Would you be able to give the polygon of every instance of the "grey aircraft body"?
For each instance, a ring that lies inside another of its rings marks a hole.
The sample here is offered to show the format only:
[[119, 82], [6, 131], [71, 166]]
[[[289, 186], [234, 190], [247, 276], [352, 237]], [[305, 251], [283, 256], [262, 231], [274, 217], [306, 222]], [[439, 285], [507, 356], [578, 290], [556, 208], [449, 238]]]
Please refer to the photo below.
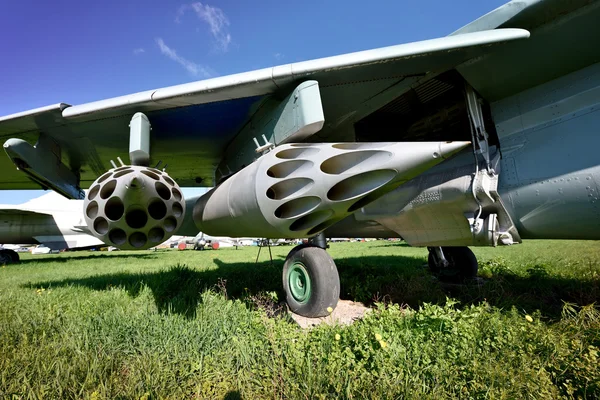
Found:
[[[48, 187], [68, 197], [85, 199], [84, 212], [90, 231], [103, 241], [121, 248], [145, 249], [175, 234], [192, 235], [200, 231], [213, 235], [282, 238], [312, 237], [310, 244], [292, 249], [284, 265], [283, 284], [290, 308], [306, 316], [325, 316], [338, 302], [339, 280], [335, 264], [324, 250], [325, 237], [400, 237], [412, 245], [430, 248], [429, 265], [434, 272], [467, 279], [477, 273], [477, 262], [467, 246], [515, 245], [525, 239], [600, 239], [600, 156], [600, 46], [600, 0], [514, 0], [463, 27], [447, 37], [273, 67], [79, 105], [58, 104], [0, 118], [0, 132], [8, 157], [0, 159], [1, 189]], [[216, 186], [203, 196], [184, 199], [178, 186]], [[168, 171], [149, 167], [160, 160], [169, 165]], [[112, 159], [128, 157], [132, 165], [110, 163]]]

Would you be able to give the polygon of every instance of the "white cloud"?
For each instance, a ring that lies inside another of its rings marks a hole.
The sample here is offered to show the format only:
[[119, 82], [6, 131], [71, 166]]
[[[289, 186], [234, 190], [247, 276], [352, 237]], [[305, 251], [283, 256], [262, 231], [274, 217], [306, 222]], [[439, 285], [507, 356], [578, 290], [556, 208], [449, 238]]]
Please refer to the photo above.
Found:
[[181, 22], [181, 19], [180, 19], [184, 14], [187, 8], [189, 8], [189, 7], [186, 3], [178, 8], [175, 19], [176, 24]]
[[227, 51], [232, 39], [229, 30], [230, 21], [225, 14], [220, 8], [211, 6], [200, 2], [196, 2], [188, 5], [186, 4], [181, 6], [177, 11], [175, 22], [180, 24], [182, 15], [183, 16], [187, 9], [191, 8], [195, 12], [199, 19], [207, 24], [219, 50], [225, 52]]
[[161, 53], [182, 66], [192, 75], [197, 76], [199, 75], [207, 78], [211, 76], [210, 70], [203, 66], [195, 63], [184, 58], [177, 54], [175, 50], [167, 46], [162, 38], [157, 38], [156, 42], [160, 49]]
[[133, 50], [133, 54], [135, 55], [139, 55], [143, 53], [145, 53], [145, 49], [143, 48], [137, 48]]
[[284, 54], [280, 53], [276, 53], [273, 55], [276, 60], [280, 60], [284, 58]]

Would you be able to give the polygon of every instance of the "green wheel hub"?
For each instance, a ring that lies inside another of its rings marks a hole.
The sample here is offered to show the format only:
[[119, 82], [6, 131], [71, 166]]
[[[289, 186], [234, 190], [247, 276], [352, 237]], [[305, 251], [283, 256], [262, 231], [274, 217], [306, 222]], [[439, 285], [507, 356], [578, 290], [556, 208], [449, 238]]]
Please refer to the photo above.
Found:
[[291, 294], [297, 302], [303, 304], [307, 303], [310, 298], [312, 290], [310, 277], [304, 265], [300, 262], [295, 262], [288, 271], [288, 281]]

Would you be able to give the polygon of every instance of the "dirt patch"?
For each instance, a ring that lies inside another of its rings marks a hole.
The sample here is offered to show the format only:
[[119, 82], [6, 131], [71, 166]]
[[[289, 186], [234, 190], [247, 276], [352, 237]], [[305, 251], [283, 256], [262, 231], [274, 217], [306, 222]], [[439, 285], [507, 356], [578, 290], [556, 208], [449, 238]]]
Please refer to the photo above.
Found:
[[303, 328], [311, 328], [324, 323], [331, 325], [337, 324], [346, 325], [350, 325], [355, 321], [363, 318], [371, 309], [367, 307], [362, 303], [345, 300], [340, 300], [336, 308], [329, 316], [318, 318], [307, 318], [290, 312], [291, 318]]

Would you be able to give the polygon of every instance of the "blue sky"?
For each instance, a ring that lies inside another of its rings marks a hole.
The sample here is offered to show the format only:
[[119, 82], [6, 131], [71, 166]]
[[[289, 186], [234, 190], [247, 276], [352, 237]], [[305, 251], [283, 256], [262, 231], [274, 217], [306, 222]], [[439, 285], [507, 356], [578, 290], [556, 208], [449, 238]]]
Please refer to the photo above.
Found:
[[[297, 2], [268, 0], [256, 1], [213, 0], [200, 2], [123, 0], [108, 0], [101, 2], [64, 0], [46, 1], [21, 0], [0, 2], [0, 46], [3, 56], [0, 65], [0, 116], [60, 102], [78, 104], [141, 91], [281, 64], [443, 36], [501, 5], [504, 0], [374, 0], [369, 2], [350, 0], [308, 0]], [[0, 203], [16, 204], [42, 194], [37, 191], [0, 191]]]

